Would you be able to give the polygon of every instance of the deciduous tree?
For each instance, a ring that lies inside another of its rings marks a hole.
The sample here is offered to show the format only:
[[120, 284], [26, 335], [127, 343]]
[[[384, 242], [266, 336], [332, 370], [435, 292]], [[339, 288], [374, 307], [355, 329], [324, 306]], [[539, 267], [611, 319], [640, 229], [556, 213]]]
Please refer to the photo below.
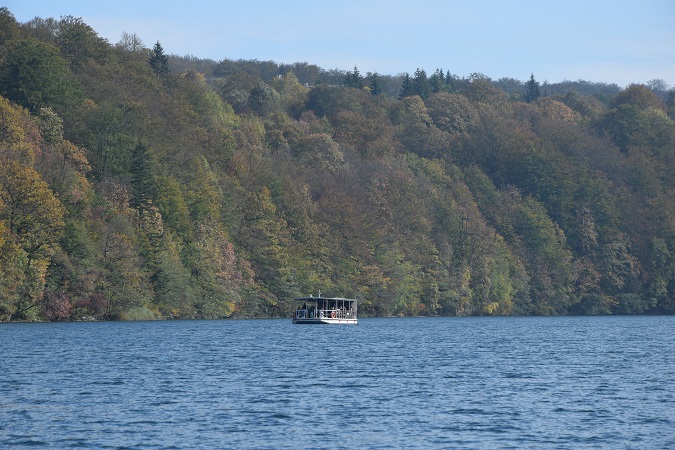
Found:
[[42, 178], [33, 168], [23, 166], [13, 161], [0, 161], [0, 224], [3, 224], [9, 234], [5, 234], [4, 253], [6, 268], [11, 274], [11, 265], [20, 278], [15, 286], [17, 303], [10, 306], [10, 314], [14, 319], [22, 318], [38, 305], [43, 293], [46, 272], [62, 231], [64, 211], [62, 204], [54, 195]]
[[19, 25], [14, 16], [7, 7], [0, 7], [0, 49], [8, 42], [15, 39], [19, 36]]
[[82, 88], [71, 73], [67, 62], [62, 58], [58, 49], [48, 44], [43, 43], [33, 38], [11, 41], [8, 46], [0, 63], [0, 94], [35, 113], [42, 107], [53, 107], [58, 111], [71, 108], [82, 99]]
[[78, 18], [71, 16], [64, 16], [59, 22], [56, 34], [56, 44], [60, 49], [63, 56], [76, 71], [91, 58], [101, 62], [109, 49], [109, 45], [105, 39], [100, 38], [92, 28], [84, 22], [82, 18]]

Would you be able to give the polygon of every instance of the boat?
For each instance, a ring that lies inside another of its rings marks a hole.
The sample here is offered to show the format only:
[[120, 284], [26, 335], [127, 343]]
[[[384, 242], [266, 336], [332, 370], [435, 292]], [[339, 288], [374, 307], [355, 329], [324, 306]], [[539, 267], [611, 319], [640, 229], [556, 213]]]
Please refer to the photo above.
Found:
[[319, 291], [319, 296], [300, 297], [293, 299], [298, 305], [293, 314], [292, 324], [357, 324], [357, 300], [335, 297], [323, 297]]

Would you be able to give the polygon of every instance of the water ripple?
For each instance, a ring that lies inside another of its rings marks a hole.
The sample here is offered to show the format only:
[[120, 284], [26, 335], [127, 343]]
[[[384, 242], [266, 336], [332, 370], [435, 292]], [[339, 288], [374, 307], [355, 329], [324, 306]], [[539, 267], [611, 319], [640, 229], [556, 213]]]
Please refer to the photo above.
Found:
[[500, 448], [675, 448], [675, 319], [671, 317], [598, 317], [592, 318], [394, 319], [363, 319], [356, 327], [294, 326], [288, 321], [215, 321], [131, 323], [0, 324], [0, 342], [5, 343], [0, 378], [0, 447], [93, 448]]

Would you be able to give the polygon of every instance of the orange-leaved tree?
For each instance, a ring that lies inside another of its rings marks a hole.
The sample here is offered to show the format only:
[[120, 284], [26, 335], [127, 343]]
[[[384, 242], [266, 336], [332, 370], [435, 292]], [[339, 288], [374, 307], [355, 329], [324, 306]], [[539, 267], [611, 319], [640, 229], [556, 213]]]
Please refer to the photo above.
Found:
[[29, 319], [42, 298], [47, 271], [63, 227], [64, 208], [38, 172], [32, 168], [13, 161], [0, 161], [0, 221], [6, 230], [0, 253], [0, 260], [2, 260], [4, 286], [0, 287], [7, 295], [0, 308], [3, 319]]

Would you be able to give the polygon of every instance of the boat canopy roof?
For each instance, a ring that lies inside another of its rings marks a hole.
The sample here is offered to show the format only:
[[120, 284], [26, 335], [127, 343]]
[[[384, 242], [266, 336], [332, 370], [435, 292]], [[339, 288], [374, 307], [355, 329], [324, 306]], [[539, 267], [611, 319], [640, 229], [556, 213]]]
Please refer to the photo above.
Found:
[[308, 301], [327, 300], [336, 301], [334, 300], [340, 301], [357, 302], [357, 300], [355, 299], [351, 299], [335, 297], [312, 296], [311, 296], [307, 296], [309, 297], [301, 297], [293, 299], [296, 301], [301, 301], [303, 302]]

